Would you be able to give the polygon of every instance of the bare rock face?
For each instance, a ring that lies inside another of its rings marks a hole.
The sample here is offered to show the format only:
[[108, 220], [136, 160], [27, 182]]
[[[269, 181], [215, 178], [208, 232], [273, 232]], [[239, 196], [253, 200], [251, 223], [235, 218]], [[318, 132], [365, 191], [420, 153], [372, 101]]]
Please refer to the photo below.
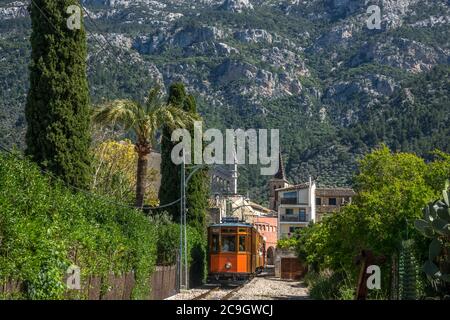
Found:
[[248, 9], [251, 10], [253, 9], [253, 5], [251, 4], [250, 0], [225, 0], [222, 6], [223, 9], [228, 11], [235, 12], [241, 12]]
[[5, 20], [9, 20], [13, 19], [22, 18], [28, 16], [27, 5], [27, 3], [20, 1], [15, 1], [8, 4], [4, 7], [0, 7], [0, 19]]
[[404, 38], [388, 38], [386, 42], [377, 44], [373, 46], [366, 46], [360, 49], [362, 54], [367, 58], [366, 62], [375, 62], [381, 64], [403, 69], [413, 73], [416, 73], [430, 70], [434, 66], [438, 64], [445, 64], [448, 60], [448, 54], [441, 48], [437, 48], [426, 45], [422, 43]]
[[247, 30], [239, 31], [235, 32], [234, 37], [238, 40], [245, 43], [255, 43], [264, 42], [268, 44], [270, 44], [273, 42], [273, 38], [271, 34], [265, 30], [261, 29], [245, 29]]

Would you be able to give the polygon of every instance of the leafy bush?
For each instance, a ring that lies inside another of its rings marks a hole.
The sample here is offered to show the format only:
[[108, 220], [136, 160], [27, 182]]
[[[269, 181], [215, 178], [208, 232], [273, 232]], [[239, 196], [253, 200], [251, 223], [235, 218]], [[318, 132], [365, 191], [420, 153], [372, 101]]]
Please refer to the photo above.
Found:
[[355, 289], [356, 285], [342, 272], [336, 273], [329, 270], [325, 270], [318, 273], [313, 271], [309, 272], [304, 279], [309, 288], [310, 295], [313, 299], [324, 300], [352, 300], [355, 296]]
[[[187, 229], [187, 250], [188, 254], [187, 259], [189, 270], [190, 287], [201, 285], [206, 278], [207, 272], [207, 245], [206, 234], [198, 229], [198, 228], [188, 224]], [[157, 225], [158, 233], [157, 251], [158, 257], [158, 265], [168, 265], [176, 263], [177, 253], [179, 252], [180, 238], [180, 225], [171, 223], [168, 214], [164, 214], [158, 218], [159, 222]]]
[[278, 240], [277, 244], [277, 248], [282, 249], [293, 249], [297, 247], [297, 239], [294, 237], [290, 237], [292, 238], [282, 239]]
[[74, 193], [59, 182], [41, 174], [37, 166], [27, 160], [19, 161], [13, 156], [0, 155], [0, 284], [11, 279], [23, 281], [26, 288], [23, 298], [40, 299], [60, 299], [64, 297], [65, 286], [63, 279], [66, 269], [73, 264], [80, 266], [82, 281], [90, 275], [102, 276], [105, 280], [108, 274], [135, 271], [136, 284], [132, 294], [134, 298], [144, 298], [150, 291], [148, 279], [153, 271], [156, 262], [157, 224], [155, 218], [146, 217], [136, 210], [121, 207], [87, 193], [78, 192]]
[[[342, 208], [340, 212], [324, 218], [321, 222], [302, 229], [297, 237], [297, 252], [300, 258], [308, 263], [309, 270], [319, 271], [329, 269], [337, 276], [342, 272], [348, 274], [347, 278], [352, 280], [355, 287], [359, 269], [354, 263], [355, 257], [363, 250], [372, 250], [376, 256], [385, 256], [387, 261], [382, 267], [382, 291], [377, 294], [373, 293], [374, 298], [389, 295], [390, 259], [393, 255], [398, 254], [398, 249], [402, 239], [410, 238], [416, 243], [418, 251], [422, 253], [422, 247], [427, 244], [417, 231], [412, 228], [413, 221], [419, 217], [421, 208], [438, 194], [438, 179], [450, 174], [448, 162], [442, 159], [448, 159], [446, 154], [441, 154], [441, 159], [433, 162], [427, 163], [416, 155], [404, 153], [392, 153], [386, 146], [375, 150], [360, 161], [359, 172], [355, 179], [358, 193], [352, 204]], [[333, 286], [328, 282], [335, 280], [322, 277], [317, 284], [320, 297], [322, 291], [320, 288]], [[333, 288], [331, 296], [337, 296]]]

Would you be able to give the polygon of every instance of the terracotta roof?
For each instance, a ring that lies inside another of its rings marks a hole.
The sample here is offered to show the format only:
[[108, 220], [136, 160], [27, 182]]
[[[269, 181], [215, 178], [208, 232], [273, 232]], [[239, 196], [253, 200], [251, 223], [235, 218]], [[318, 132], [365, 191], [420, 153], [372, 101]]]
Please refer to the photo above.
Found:
[[297, 190], [309, 188], [309, 183], [302, 183], [304, 184], [299, 184], [290, 186], [283, 188], [277, 189], [274, 191], [282, 191]]
[[344, 197], [351, 196], [355, 196], [356, 194], [354, 190], [349, 188], [334, 188], [328, 187], [330, 188], [317, 188], [316, 191], [316, 196], [340, 196]]
[[261, 211], [269, 213], [275, 213], [274, 211], [266, 207], [265, 207], [253, 202], [250, 202], [250, 206], [255, 209]]

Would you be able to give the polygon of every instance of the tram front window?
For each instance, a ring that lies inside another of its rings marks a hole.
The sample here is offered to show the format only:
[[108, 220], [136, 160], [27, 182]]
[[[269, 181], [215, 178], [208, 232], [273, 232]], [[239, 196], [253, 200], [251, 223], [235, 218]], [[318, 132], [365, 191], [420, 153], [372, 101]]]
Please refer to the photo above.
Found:
[[244, 235], [240, 235], [239, 238], [239, 250], [240, 252], [244, 252], [246, 251], [245, 244], [246, 240], [246, 236]]
[[219, 235], [217, 234], [213, 234], [212, 236], [211, 251], [215, 253], [217, 253], [219, 248]]
[[226, 236], [222, 236], [221, 243], [222, 244], [221, 251], [224, 252], [235, 252], [236, 250], [236, 237], [233, 235], [228, 235]]

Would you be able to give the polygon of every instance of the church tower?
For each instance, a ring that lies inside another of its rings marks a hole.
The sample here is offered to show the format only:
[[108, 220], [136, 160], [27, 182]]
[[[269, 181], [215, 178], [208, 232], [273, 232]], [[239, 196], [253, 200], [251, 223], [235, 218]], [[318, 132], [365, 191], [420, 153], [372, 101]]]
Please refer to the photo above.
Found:
[[284, 188], [290, 186], [286, 178], [284, 166], [282, 156], [280, 151], [279, 156], [279, 165], [278, 170], [274, 177], [270, 179], [268, 183], [269, 191], [269, 208], [273, 210], [278, 211], [278, 203], [279, 205], [278, 194], [274, 191], [277, 189]]

